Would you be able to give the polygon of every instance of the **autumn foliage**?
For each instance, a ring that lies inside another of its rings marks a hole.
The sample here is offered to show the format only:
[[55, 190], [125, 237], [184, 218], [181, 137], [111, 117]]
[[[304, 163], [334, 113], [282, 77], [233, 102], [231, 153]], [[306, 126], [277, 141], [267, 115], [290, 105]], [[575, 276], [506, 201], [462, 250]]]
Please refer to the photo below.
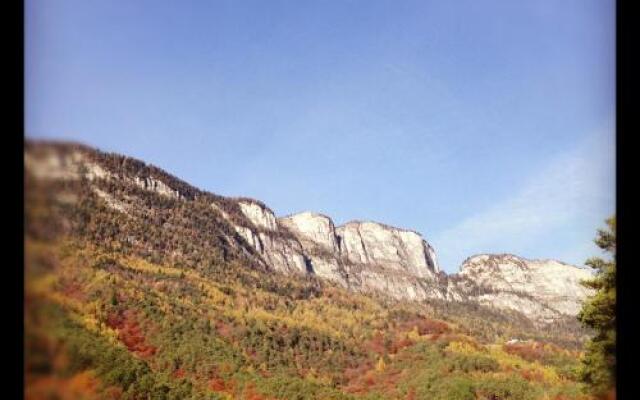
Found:
[[[109, 180], [38, 181], [32, 177], [25, 178], [25, 378], [27, 399], [218, 399], [273, 399], [326, 400], [384, 399], [431, 400], [584, 399], [581, 388], [573, 373], [580, 356], [567, 345], [578, 349], [580, 335], [559, 324], [556, 330], [534, 329], [525, 318], [505, 317], [477, 304], [430, 301], [400, 304], [380, 295], [355, 293], [316, 278], [263, 270], [238, 245], [242, 239], [212, 203], [237, 222], [242, 218], [236, 202], [195, 189], [156, 168], [124, 157], [96, 152], [89, 157], [118, 178]], [[180, 198], [170, 198], [138, 187], [125, 179], [133, 175], [163, 180], [180, 193]], [[504, 346], [504, 337], [516, 336], [533, 340]], [[116, 200], [124, 212], [113, 207], [94, 188]]]

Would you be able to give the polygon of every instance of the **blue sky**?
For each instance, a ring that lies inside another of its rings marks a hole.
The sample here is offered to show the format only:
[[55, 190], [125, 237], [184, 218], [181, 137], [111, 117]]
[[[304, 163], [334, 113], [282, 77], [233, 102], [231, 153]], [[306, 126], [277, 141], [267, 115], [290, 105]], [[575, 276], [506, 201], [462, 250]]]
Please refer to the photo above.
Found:
[[68, 139], [137, 157], [158, 166], [199, 187], [219, 194], [250, 196], [262, 200], [280, 216], [309, 209], [330, 215], [338, 225], [352, 219], [374, 220], [419, 231], [434, 246], [444, 269], [452, 273], [467, 256], [484, 252], [508, 252], [531, 258], [554, 258], [579, 265], [590, 256], [601, 254], [592, 243], [596, 230], [615, 209], [615, 2], [598, 0], [537, 1], [241, 1], [26, 1], [26, 133], [28, 137]]

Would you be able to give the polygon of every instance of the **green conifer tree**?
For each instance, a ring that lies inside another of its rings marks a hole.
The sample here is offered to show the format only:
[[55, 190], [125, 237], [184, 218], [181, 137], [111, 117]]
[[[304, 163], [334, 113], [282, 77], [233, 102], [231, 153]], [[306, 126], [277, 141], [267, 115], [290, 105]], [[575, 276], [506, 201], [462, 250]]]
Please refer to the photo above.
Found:
[[616, 221], [615, 216], [606, 221], [608, 226], [606, 230], [598, 229], [598, 236], [595, 241], [598, 246], [611, 255], [611, 259], [591, 258], [585, 263], [595, 269], [596, 273], [594, 278], [582, 283], [596, 291], [594, 295], [588, 298], [578, 316], [579, 321], [585, 326], [594, 330], [594, 335], [587, 345], [580, 372], [581, 379], [587, 384], [594, 394], [601, 396], [614, 389], [615, 383], [616, 359], [615, 355], [616, 345]]

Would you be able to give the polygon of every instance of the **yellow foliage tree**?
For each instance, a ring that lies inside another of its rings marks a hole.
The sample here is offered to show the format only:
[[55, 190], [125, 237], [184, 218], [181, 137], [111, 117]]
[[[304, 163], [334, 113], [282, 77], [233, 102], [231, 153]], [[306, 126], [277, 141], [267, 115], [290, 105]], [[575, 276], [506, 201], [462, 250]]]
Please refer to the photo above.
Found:
[[415, 327], [408, 333], [408, 338], [415, 341], [419, 339], [420, 337], [419, 331], [417, 326], [413, 326]]
[[382, 372], [384, 371], [386, 367], [386, 363], [385, 363], [383, 358], [381, 357], [380, 357], [376, 365], [376, 368], [375, 368], [377, 372]]

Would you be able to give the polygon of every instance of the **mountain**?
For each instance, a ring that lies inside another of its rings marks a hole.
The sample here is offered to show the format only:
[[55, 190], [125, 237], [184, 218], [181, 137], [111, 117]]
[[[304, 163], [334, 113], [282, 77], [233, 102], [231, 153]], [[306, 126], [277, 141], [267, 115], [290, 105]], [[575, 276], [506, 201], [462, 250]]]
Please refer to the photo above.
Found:
[[[436, 392], [458, 391], [457, 382], [477, 373], [489, 374], [467, 390], [477, 398], [509, 387], [519, 393], [564, 393], [577, 387], [571, 374], [561, 369], [574, 364], [586, 334], [574, 319], [581, 302], [589, 293], [579, 282], [590, 274], [582, 269], [554, 261], [527, 260], [511, 255], [478, 255], [466, 260], [457, 274], [448, 275], [440, 270], [434, 249], [418, 232], [369, 221], [353, 221], [337, 227], [328, 216], [311, 212], [279, 217], [261, 201], [247, 198], [229, 198], [200, 190], [156, 167], [123, 155], [105, 153], [80, 144], [27, 141], [25, 147], [25, 185], [26, 301], [29, 309], [27, 353], [39, 360], [29, 364], [34, 378], [44, 370], [89, 371], [103, 384], [99, 397], [108, 389], [128, 399], [150, 391], [173, 393], [215, 393], [241, 399], [268, 392], [272, 398], [351, 398], [366, 394], [385, 398], [434, 398], [434, 389], [423, 382], [450, 382]], [[547, 373], [539, 382], [499, 380], [517, 363], [508, 357], [517, 357], [528, 373]], [[59, 356], [81, 364], [62, 367], [48, 361]], [[41, 350], [59, 341], [61, 348], [44, 358]], [[503, 343], [511, 338], [534, 341], [519, 345]], [[143, 388], [125, 376], [148, 379]], [[292, 385], [306, 388], [287, 392], [282, 387]], [[113, 367], [121, 361], [129, 370]], [[541, 359], [547, 371], [535, 366]]]
[[[248, 198], [229, 199], [205, 193], [154, 167], [147, 167], [141, 162], [120, 156], [110, 156], [120, 160], [121, 165], [105, 162], [105, 154], [80, 146], [35, 145], [27, 146], [38, 150], [26, 153], [26, 167], [39, 177], [77, 179], [83, 177], [91, 182], [101, 179], [128, 183], [171, 199], [189, 202], [199, 198], [207, 200], [219, 219], [224, 219], [243, 240], [228, 232], [223, 235], [224, 239], [265, 267], [283, 273], [313, 274], [355, 291], [383, 293], [396, 299], [423, 300], [430, 298], [454, 300], [473, 300], [496, 307], [514, 309], [538, 320], [549, 321], [560, 315], [576, 315], [580, 305], [589, 292], [579, 282], [590, 277], [589, 271], [554, 261], [533, 261], [506, 255], [481, 255], [465, 260], [458, 274], [448, 277], [440, 271], [434, 249], [417, 232], [370, 221], [353, 221], [337, 227], [328, 216], [306, 212], [279, 218], [264, 203]], [[95, 183], [92, 190], [114, 210], [124, 212], [130, 206]]]

